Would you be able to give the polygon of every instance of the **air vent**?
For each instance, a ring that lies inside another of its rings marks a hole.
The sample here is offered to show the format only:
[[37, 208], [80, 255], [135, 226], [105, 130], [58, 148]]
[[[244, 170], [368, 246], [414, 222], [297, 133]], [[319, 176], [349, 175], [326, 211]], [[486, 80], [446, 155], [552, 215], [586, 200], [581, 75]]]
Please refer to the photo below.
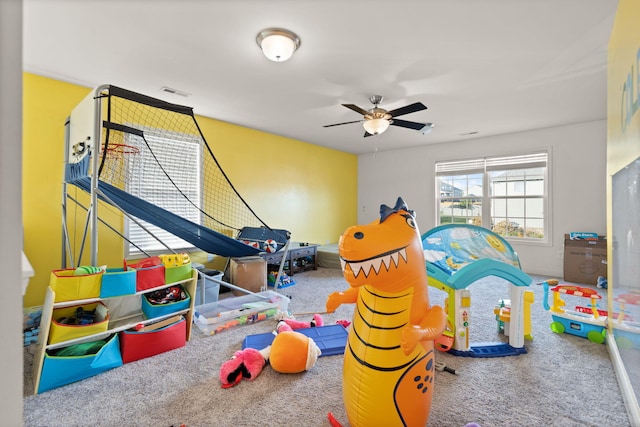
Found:
[[184, 91], [164, 86], [162, 88], [161, 86], [161, 91], [168, 93], [177, 95], [181, 96], [186, 97], [190, 96], [190, 94]]

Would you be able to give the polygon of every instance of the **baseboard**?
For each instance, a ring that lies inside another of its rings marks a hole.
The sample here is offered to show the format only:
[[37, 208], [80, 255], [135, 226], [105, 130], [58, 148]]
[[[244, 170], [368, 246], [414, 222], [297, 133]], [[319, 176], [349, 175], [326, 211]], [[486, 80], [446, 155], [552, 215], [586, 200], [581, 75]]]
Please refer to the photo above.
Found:
[[613, 334], [607, 333], [606, 341], [610, 356], [623, 397], [630, 421], [631, 425], [634, 427], [640, 427], [640, 407], [636, 396], [619, 353]]
[[563, 273], [562, 271], [558, 272], [557, 270], [551, 269], [547, 269], [544, 268], [540, 269], [534, 269], [537, 271], [525, 271], [526, 273], [530, 275], [543, 276], [557, 279], [561, 281], [563, 281]]

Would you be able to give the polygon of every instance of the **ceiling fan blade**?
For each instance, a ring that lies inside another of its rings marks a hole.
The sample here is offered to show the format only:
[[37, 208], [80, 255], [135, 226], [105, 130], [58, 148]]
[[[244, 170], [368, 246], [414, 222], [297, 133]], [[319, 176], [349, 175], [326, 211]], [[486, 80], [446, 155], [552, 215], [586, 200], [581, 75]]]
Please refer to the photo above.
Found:
[[427, 109], [425, 105], [420, 102], [417, 102], [400, 108], [389, 111], [387, 112], [393, 117], [395, 117], [415, 112]]
[[327, 125], [323, 125], [323, 127], [329, 127], [342, 125], [355, 123], [359, 123], [363, 121], [364, 120], [359, 120], [355, 121], [345, 122], [333, 124]]
[[416, 130], [420, 130], [424, 128], [428, 124], [397, 119], [393, 119], [390, 124], [396, 126], [413, 129]]
[[367, 115], [369, 112], [358, 106], [353, 104], [341, 104], [345, 107], [350, 109], [363, 115]]

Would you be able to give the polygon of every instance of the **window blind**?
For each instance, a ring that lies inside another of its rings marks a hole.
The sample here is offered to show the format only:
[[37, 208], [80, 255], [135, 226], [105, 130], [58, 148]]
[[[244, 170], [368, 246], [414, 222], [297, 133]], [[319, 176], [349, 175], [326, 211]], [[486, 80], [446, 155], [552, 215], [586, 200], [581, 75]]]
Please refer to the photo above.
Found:
[[[127, 184], [127, 191], [132, 194], [195, 223], [201, 223], [201, 216], [199, 208], [201, 204], [201, 148], [198, 140], [188, 139], [183, 135], [174, 140], [155, 136], [149, 131], [145, 131], [144, 138], [132, 135], [127, 143], [136, 146], [140, 151], [136, 160], [128, 165], [132, 178]], [[174, 250], [185, 250], [193, 248], [191, 244], [156, 226], [140, 221], [142, 227], [135, 222], [127, 218], [124, 223], [127, 236], [135, 245], [128, 244], [128, 255], [142, 255], [141, 249], [146, 252], [167, 251], [166, 247], [156, 239], [154, 235], [162, 242]]]

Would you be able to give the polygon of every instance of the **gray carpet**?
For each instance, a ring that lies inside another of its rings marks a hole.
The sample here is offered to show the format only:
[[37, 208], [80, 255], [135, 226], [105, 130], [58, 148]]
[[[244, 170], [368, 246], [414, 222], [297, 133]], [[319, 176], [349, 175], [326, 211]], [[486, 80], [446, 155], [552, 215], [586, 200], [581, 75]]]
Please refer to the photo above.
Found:
[[[240, 327], [209, 337], [194, 328], [192, 340], [183, 348], [126, 365], [80, 382], [34, 396], [30, 373], [33, 348], [25, 348], [25, 384], [24, 421], [26, 426], [181, 426], [195, 427], [222, 426], [328, 426], [327, 413], [332, 412], [343, 425], [348, 426], [341, 395], [342, 356], [322, 356], [310, 371], [294, 375], [279, 374], [267, 367], [255, 381], [244, 381], [230, 389], [221, 389], [218, 377], [220, 365], [231, 357], [246, 335], [270, 332], [276, 324], [270, 320]], [[575, 336], [554, 334], [549, 330], [550, 314], [542, 308], [542, 286], [533, 284], [536, 300], [532, 308], [533, 341], [526, 341], [527, 354], [510, 357], [480, 359], [454, 356], [438, 352], [436, 359], [457, 371], [457, 375], [437, 371], [429, 427], [461, 427], [470, 422], [478, 422], [482, 427], [513, 426], [574, 426], [625, 427], [630, 425], [606, 347]], [[328, 293], [347, 287], [339, 270], [321, 268], [293, 276], [298, 284], [281, 291], [292, 298], [289, 308], [292, 313], [323, 311]], [[497, 332], [493, 308], [499, 298], [508, 298], [506, 281], [490, 277], [471, 285], [472, 304], [470, 334], [472, 342], [492, 342], [504, 340]], [[323, 316], [328, 324], [340, 319], [351, 319], [354, 306], [342, 306], [335, 313]], [[432, 303], [441, 303], [444, 296], [442, 292], [431, 288]], [[310, 316], [300, 316], [298, 320], [310, 320]], [[534, 276], [534, 283], [544, 279]]]

